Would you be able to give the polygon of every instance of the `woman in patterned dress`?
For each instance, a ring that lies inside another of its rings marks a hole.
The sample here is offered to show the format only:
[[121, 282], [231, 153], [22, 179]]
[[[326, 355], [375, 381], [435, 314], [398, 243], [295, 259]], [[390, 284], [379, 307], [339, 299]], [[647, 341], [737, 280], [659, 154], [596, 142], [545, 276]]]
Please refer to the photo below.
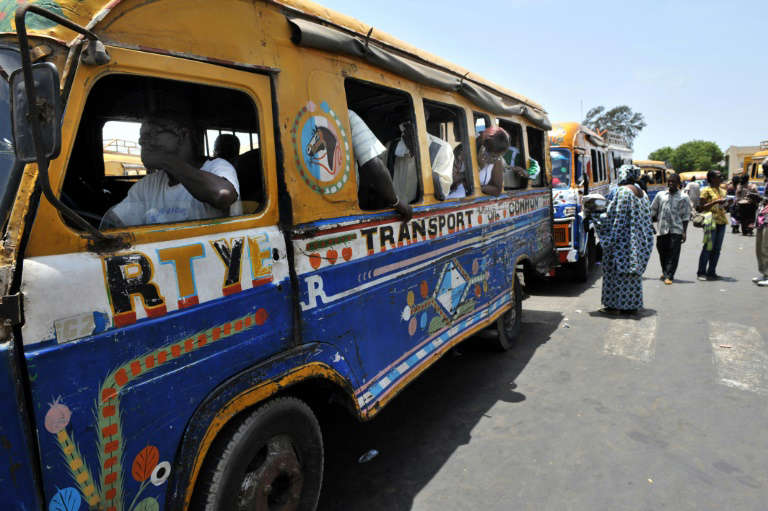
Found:
[[643, 307], [642, 278], [652, 251], [654, 233], [651, 220], [650, 205], [647, 196], [636, 183], [640, 176], [641, 169], [633, 165], [624, 165], [619, 170], [619, 185], [605, 213], [595, 219], [603, 251], [603, 268], [602, 301], [604, 307], [601, 312], [612, 315], [635, 314]]

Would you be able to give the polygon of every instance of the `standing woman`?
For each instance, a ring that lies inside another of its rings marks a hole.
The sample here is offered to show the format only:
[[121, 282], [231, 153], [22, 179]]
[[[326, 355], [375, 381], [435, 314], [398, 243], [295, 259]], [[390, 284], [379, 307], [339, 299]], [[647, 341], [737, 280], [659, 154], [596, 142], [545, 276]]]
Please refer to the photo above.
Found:
[[603, 257], [602, 312], [610, 315], [635, 314], [643, 307], [642, 278], [652, 251], [654, 234], [651, 219], [650, 204], [647, 196], [637, 184], [641, 172], [640, 168], [633, 165], [623, 165], [619, 170], [619, 185], [605, 213], [595, 219], [603, 250]]
[[699, 212], [712, 212], [713, 229], [709, 229], [705, 226], [704, 242], [700, 256], [697, 274], [697, 279], [702, 281], [707, 280], [716, 280], [720, 278], [716, 273], [716, 268], [719, 258], [728, 220], [727, 221], [725, 206], [727, 202], [725, 191], [720, 188], [722, 177], [718, 170], [711, 170], [706, 174], [709, 187], [704, 189], [701, 195]]

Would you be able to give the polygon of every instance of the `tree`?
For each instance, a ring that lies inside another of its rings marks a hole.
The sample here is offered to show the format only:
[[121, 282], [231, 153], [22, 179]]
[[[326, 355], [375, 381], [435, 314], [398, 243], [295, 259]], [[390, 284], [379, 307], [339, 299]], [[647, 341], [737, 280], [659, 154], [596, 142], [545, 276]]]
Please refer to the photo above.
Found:
[[669, 163], [671, 162], [675, 151], [672, 147], [666, 146], [656, 150], [648, 155], [649, 160], [663, 161]]
[[681, 172], [699, 170], [720, 170], [720, 162], [723, 158], [723, 153], [715, 142], [695, 140], [682, 144], [675, 149], [671, 159], [672, 166], [676, 171]]
[[605, 107], [599, 106], [593, 108], [589, 110], [582, 124], [594, 130], [601, 132], [605, 130], [617, 133], [624, 136], [631, 148], [635, 138], [643, 128], [647, 125], [642, 114], [638, 112], [633, 112], [627, 105], [621, 105], [606, 111]]

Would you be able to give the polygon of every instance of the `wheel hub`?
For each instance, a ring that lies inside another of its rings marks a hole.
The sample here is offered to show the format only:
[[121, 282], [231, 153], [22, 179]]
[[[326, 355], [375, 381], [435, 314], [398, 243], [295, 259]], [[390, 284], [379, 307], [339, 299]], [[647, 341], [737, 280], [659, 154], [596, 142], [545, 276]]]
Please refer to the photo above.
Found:
[[240, 486], [237, 511], [294, 511], [298, 509], [301, 499], [303, 484], [303, 473], [302, 468], [289, 436], [280, 435], [271, 438], [259, 452], [249, 466]]

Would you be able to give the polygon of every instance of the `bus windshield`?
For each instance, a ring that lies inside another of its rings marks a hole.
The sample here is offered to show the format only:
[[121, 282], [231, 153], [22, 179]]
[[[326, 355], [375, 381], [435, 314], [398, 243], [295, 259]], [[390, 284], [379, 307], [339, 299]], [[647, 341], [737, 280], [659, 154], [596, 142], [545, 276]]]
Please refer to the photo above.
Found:
[[550, 151], [552, 167], [552, 187], [562, 189], [569, 188], [571, 184], [571, 173], [570, 166], [571, 157], [569, 149], [555, 148]]

